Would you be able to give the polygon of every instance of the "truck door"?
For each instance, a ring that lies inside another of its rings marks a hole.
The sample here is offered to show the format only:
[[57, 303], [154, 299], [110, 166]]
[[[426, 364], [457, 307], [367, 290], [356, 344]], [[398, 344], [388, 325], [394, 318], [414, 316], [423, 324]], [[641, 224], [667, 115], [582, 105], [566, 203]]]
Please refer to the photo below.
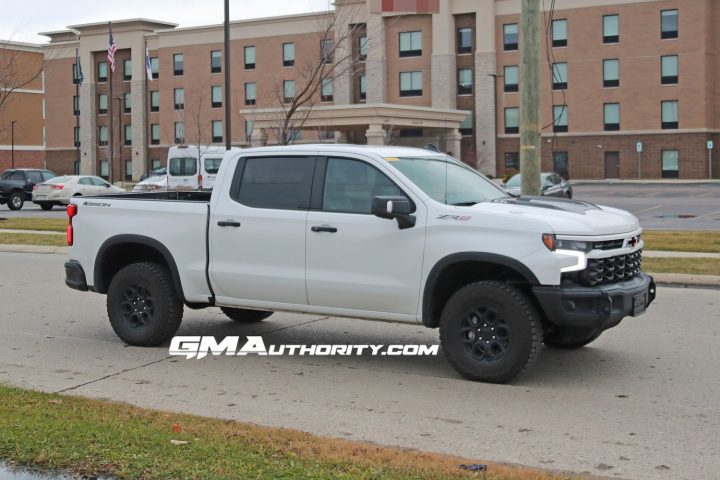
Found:
[[305, 282], [305, 230], [315, 164], [315, 156], [282, 154], [278, 155], [235, 158], [225, 169], [221, 192], [215, 189], [217, 198], [210, 220], [211, 281], [218, 303], [229, 305], [252, 305], [262, 306], [262, 302], [307, 305]]
[[[308, 217], [306, 232], [307, 244], [307, 290], [310, 305], [398, 314], [415, 315], [417, 310], [425, 236], [426, 212], [424, 204], [405, 192], [386, 174], [359, 157], [319, 159], [320, 176], [316, 175], [313, 197], [313, 205]], [[406, 196], [415, 204], [416, 227], [400, 230], [396, 221], [379, 218], [371, 214], [372, 199], [376, 196]]]

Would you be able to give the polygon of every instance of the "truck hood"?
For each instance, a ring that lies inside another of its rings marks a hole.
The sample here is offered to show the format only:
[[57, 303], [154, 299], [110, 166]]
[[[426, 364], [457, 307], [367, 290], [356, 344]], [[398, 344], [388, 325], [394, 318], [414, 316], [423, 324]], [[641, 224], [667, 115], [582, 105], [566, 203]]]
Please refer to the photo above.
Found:
[[562, 235], [593, 236], [623, 234], [635, 231], [640, 227], [638, 219], [628, 212], [619, 209], [591, 204], [586, 202], [548, 197], [521, 197], [517, 198], [501, 198], [491, 202], [485, 202], [474, 205], [471, 209], [484, 212], [518, 216], [541, 221], [550, 226], [555, 234]]

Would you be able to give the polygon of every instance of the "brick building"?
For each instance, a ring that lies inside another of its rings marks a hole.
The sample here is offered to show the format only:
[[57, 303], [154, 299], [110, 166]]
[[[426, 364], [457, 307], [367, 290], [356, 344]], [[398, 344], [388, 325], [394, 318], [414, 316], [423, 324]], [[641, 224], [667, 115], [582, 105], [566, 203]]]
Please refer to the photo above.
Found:
[[[330, 39], [334, 62], [347, 57], [352, 67], [338, 69], [316, 94], [311, 107], [291, 134], [297, 143], [313, 141], [421, 145], [432, 143], [488, 174], [504, 175], [519, 167], [519, 28], [520, 0], [450, 0], [420, 3], [437, 7], [436, 13], [380, 12], [377, 0], [337, 0], [335, 13], [317, 13], [231, 22], [232, 144], [244, 146], [277, 143], [280, 122], [290, 100], [301, 93], [307, 69], [322, 57], [324, 39]], [[543, 170], [555, 170], [572, 178], [708, 178], [708, 140], [720, 141], [720, 33], [712, 26], [720, 23], [720, 5], [714, 0], [556, 0], [554, 11], [544, 11], [542, 80]], [[108, 174], [109, 139], [113, 139], [113, 179], [136, 179], [149, 169], [163, 164], [168, 147], [179, 142], [224, 143], [224, 61], [222, 25], [182, 28], [170, 23], [137, 19], [113, 22], [113, 32], [118, 48], [112, 98], [108, 95], [107, 23], [76, 25], [47, 34], [45, 80], [47, 166], [59, 172], [79, 171]], [[73, 74], [77, 48], [85, 79], [76, 101]], [[145, 45], [152, 59], [154, 79], [145, 79]], [[322, 30], [332, 24], [332, 37], [324, 38]], [[76, 140], [80, 146], [80, 163], [76, 165]], [[109, 115], [114, 115], [114, 128], [109, 132]], [[720, 173], [720, 162], [715, 159], [713, 172]], [[78, 110], [80, 129], [74, 129]]]

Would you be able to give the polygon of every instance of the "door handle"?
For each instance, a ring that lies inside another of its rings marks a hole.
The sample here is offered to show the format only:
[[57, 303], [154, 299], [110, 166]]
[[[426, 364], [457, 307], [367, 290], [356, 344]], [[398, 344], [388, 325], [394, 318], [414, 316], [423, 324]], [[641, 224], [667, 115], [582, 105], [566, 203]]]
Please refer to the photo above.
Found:
[[335, 233], [339, 230], [337, 228], [328, 226], [313, 226], [310, 231], [318, 233], [321, 232]]
[[217, 225], [221, 227], [232, 227], [236, 228], [241, 226], [241, 223], [239, 222], [229, 220], [227, 221], [219, 221], [218, 220]]

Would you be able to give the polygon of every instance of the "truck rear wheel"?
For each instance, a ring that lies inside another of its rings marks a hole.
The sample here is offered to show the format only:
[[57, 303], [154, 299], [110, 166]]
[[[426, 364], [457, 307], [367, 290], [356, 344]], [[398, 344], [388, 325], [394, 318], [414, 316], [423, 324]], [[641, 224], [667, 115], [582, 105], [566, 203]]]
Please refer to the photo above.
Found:
[[551, 347], [565, 349], [577, 349], [585, 346], [597, 339], [601, 335], [602, 331], [598, 331], [590, 329], [565, 327], [555, 329], [545, 333], [544, 338], [544, 343]]
[[230, 319], [238, 323], [254, 323], [259, 322], [271, 316], [274, 312], [254, 310], [236, 308], [222, 307], [221, 310]]
[[542, 329], [538, 313], [527, 296], [520, 290], [505, 283], [494, 281], [483, 281], [462, 287], [449, 299], [442, 312], [440, 322], [440, 338], [442, 347], [449, 362], [461, 375], [471, 380], [493, 383], [504, 383], [514, 378], [537, 360], [542, 344]]
[[183, 304], [174, 288], [171, 276], [166, 268], [158, 264], [143, 262], [129, 265], [121, 269], [112, 279], [107, 294], [107, 310], [111, 325], [116, 334], [127, 344], [135, 346], [157, 346], [172, 338], [180, 326], [183, 314]]

